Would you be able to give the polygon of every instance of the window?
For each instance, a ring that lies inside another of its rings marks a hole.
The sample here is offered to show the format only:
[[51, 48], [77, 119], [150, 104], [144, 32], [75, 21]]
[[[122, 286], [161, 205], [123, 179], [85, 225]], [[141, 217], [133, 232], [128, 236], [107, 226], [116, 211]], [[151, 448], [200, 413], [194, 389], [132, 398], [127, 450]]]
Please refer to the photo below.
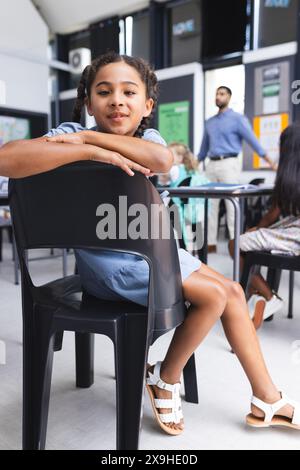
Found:
[[182, 3], [169, 4], [169, 32], [170, 54], [170, 65], [173, 66], [193, 62], [199, 62], [201, 57], [201, 40], [202, 36], [201, 23], [201, 0], [192, 0]]
[[256, 31], [256, 37], [254, 37], [254, 45], [257, 47], [266, 47], [292, 41], [296, 41], [297, 33], [298, 4], [298, 0], [255, 0], [255, 18], [256, 24], [253, 26]]
[[125, 54], [137, 57], [141, 57], [147, 61], [151, 60], [150, 59], [150, 26], [149, 11], [145, 10], [134, 14], [131, 16], [127, 16], [123, 22], [124, 24], [124, 29], [120, 31], [120, 36], [125, 37]]

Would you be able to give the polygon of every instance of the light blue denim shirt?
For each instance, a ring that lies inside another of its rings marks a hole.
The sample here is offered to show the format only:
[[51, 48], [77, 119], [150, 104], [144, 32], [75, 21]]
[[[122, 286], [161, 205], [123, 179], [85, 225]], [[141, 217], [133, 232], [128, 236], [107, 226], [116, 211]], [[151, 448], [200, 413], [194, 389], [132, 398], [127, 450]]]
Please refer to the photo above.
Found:
[[239, 154], [242, 148], [243, 139], [257, 152], [260, 157], [264, 157], [266, 155], [266, 151], [261, 146], [252, 129], [248, 119], [244, 116], [230, 109], [226, 111], [219, 113], [206, 121], [205, 126], [204, 134], [200, 151], [198, 157], [200, 161], [204, 160], [206, 157], [230, 154]]
[[[75, 253], [78, 269], [83, 287], [89, 293], [97, 297], [108, 300], [117, 300], [126, 299], [147, 306], [149, 269], [147, 262], [143, 259], [135, 255], [124, 253], [113, 253], [106, 251], [76, 249]], [[60, 134], [78, 132], [86, 130], [81, 124], [74, 122], [64, 122], [54, 129], [52, 129], [45, 135], [52, 136]], [[158, 131], [154, 129], [146, 129], [142, 138], [146, 140], [166, 146], [167, 144]], [[98, 131], [97, 126], [88, 130]]]
[[[57, 128], [53, 128], [45, 135], [50, 137], [53, 136], [66, 133], [71, 133], [83, 131], [88, 129], [82, 126], [80, 123], [74, 122], [63, 122]], [[150, 128], [145, 130], [142, 138], [145, 140], [160, 144], [165, 146], [167, 145], [165, 141], [157, 130], [152, 128]], [[88, 130], [98, 131], [97, 125], [96, 127], [89, 128]]]

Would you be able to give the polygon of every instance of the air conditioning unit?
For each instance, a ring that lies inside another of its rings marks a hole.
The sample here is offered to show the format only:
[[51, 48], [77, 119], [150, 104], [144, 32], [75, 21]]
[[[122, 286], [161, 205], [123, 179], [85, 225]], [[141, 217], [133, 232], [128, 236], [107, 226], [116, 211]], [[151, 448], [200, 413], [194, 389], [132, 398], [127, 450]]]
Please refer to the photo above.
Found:
[[87, 65], [90, 65], [91, 61], [91, 53], [90, 49], [86, 48], [77, 48], [79, 49], [74, 49], [69, 51], [69, 63], [73, 69], [72, 72], [74, 75], [81, 74]]

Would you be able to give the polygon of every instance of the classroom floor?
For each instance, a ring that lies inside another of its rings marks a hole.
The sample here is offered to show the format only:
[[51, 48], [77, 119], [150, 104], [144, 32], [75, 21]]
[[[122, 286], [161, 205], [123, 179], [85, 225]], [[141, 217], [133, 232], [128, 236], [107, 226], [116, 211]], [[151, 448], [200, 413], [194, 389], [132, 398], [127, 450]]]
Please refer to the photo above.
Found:
[[[256, 429], [245, 426], [245, 416], [249, 410], [251, 390], [235, 355], [231, 352], [219, 322], [196, 352], [197, 370], [200, 401], [198, 405], [183, 402], [185, 421], [185, 431], [181, 436], [173, 437], [163, 434], [154, 421], [149, 399], [145, 396], [144, 416], [139, 449], [159, 449], [182, 450], [207, 449], [300, 449], [300, 432], [284, 429]], [[63, 351], [55, 353], [47, 438], [47, 449], [115, 449], [115, 383], [113, 377], [113, 346], [108, 338], [98, 335], [96, 341], [96, 355], [95, 384], [89, 389], [76, 389], [74, 381], [74, 334], [65, 333]], [[0, 341], [6, 345], [6, 365], [0, 364], [0, 449], [21, 449], [22, 348], [20, 287], [14, 285], [10, 245], [4, 243], [4, 261], [0, 263], [0, 290], [1, 296]], [[300, 303], [300, 277], [297, 272], [295, 280], [294, 320], [286, 319], [287, 307], [270, 322], [266, 322], [258, 332], [266, 361], [276, 384], [294, 399], [300, 400]], [[37, 283], [42, 283], [61, 275], [61, 257], [46, 260], [29, 262]], [[232, 275], [232, 263], [226, 253], [226, 243], [221, 241], [218, 254], [209, 255], [209, 265], [228, 276]], [[150, 363], [162, 359], [172, 335], [168, 334], [159, 339], [150, 350]], [[288, 276], [284, 274], [279, 293], [287, 300]], [[73, 268], [73, 257], [69, 254], [68, 261], [70, 274]]]

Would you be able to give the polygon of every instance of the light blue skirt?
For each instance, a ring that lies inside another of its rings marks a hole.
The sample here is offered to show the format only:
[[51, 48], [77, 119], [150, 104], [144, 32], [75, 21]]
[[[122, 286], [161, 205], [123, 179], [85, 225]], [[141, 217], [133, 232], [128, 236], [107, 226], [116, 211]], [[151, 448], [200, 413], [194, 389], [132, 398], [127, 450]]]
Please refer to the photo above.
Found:
[[[101, 299], [118, 301], [123, 300], [129, 300], [141, 305], [146, 306], [148, 297], [149, 270], [147, 262], [143, 259], [135, 255], [124, 253], [113, 253], [104, 251], [86, 250], [75, 250], [75, 254], [79, 273], [83, 287], [89, 293]], [[178, 253], [182, 280], [183, 281], [191, 274], [200, 268], [202, 262], [183, 249], [179, 249]]]

